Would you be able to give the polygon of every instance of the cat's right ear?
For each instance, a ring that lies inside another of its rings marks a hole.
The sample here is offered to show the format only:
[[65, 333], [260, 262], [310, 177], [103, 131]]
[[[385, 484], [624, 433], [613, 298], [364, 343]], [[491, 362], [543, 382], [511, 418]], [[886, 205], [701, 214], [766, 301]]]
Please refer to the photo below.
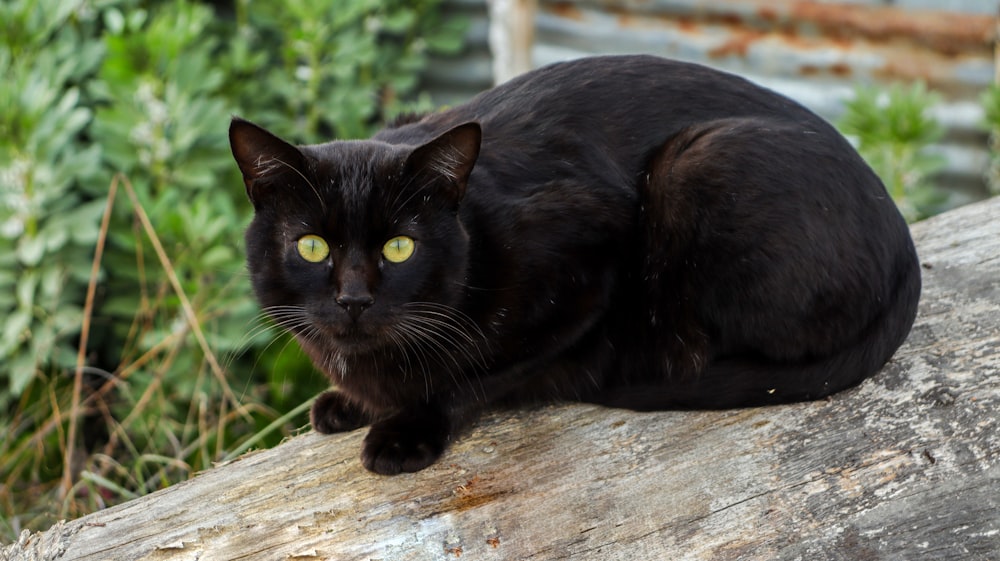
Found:
[[294, 146], [259, 126], [234, 116], [229, 129], [230, 146], [234, 157], [242, 173], [248, 196], [255, 205], [259, 194], [255, 190], [255, 186], [288, 174], [302, 176], [306, 168], [304, 155]]
[[468, 180], [478, 158], [482, 135], [481, 126], [476, 122], [468, 122], [451, 129], [413, 151], [408, 158], [406, 166], [409, 173], [429, 175], [438, 180], [442, 180], [450, 187], [444, 191], [456, 205], [464, 195]]

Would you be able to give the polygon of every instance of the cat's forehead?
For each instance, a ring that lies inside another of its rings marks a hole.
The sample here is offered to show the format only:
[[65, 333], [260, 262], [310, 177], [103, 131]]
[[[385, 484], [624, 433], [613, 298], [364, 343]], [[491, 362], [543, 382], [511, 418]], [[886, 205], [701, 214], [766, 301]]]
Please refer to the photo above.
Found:
[[365, 140], [339, 141], [301, 147], [303, 152], [311, 161], [313, 170], [318, 177], [335, 180], [369, 179], [373, 176], [390, 173], [400, 165], [405, 157], [405, 149], [398, 146], [377, 141]]
[[302, 147], [302, 151], [308, 160], [316, 194], [322, 201], [322, 209], [311, 209], [320, 212], [329, 225], [355, 231], [367, 229], [384, 213], [387, 201], [394, 198], [391, 194], [408, 151], [401, 147], [377, 141], [337, 141], [329, 143]]
[[334, 197], [344, 197], [348, 199], [370, 196], [370, 191], [383, 185], [394, 176], [401, 165], [404, 157], [403, 151], [392, 145], [375, 141], [336, 141], [322, 144], [303, 147], [302, 151], [310, 161], [312, 174], [318, 183], [317, 187]]

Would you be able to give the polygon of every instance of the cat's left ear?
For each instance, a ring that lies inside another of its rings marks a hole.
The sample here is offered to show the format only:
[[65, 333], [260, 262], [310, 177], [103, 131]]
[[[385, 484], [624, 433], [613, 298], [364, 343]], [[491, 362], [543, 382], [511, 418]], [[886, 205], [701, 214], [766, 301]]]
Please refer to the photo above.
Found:
[[427, 143], [415, 149], [408, 158], [406, 164], [407, 172], [415, 174], [428, 174], [441, 181], [446, 188], [446, 193], [456, 205], [464, 195], [468, 180], [479, 154], [482, 133], [480, 125], [475, 122], [469, 122], [453, 128]]
[[304, 156], [297, 148], [261, 127], [248, 121], [235, 117], [231, 121], [229, 136], [232, 153], [242, 173], [248, 196], [256, 205], [259, 194], [254, 188], [259, 182], [276, 179], [288, 174], [304, 177], [306, 168]]

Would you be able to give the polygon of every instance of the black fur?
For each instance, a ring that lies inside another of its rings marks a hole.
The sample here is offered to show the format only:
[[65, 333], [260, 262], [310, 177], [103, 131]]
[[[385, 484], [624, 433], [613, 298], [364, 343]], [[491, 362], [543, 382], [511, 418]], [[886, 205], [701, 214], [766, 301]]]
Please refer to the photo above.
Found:
[[[878, 370], [905, 339], [915, 316], [920, 287], [919, 266], [907, 227], [876, 175], [829, 124], [794, 102], [737, 77], [703, 67], [646, 56], [592, 58], [550, 66], [521, 76], [448, 111], [402, 121], [367, 140], [294, 147], [256, 126], [234, 118], [229, 136], [256, 214], [247, 234], [248, 260], [255, 291], [265, 310], [292, 332], [337, 388], [316, 400], [312, 423], [321, 433], [347, 430], [372, 423], [361, 457], [366, 468], [386, 474], [423, 469], [442, 454], [448, 442], [490, 405], [542, 400], [577, 400], [636, 409], [743, 407], [819, 398], [855, 385]], [[321, 263], [309, 263], [296, 254], [296, 240], [309, 233], [329, 241], [331, 255]], [[382, 244], [398, 234], [417, 240], [413, 258], [396, 265], [380, 256]]]

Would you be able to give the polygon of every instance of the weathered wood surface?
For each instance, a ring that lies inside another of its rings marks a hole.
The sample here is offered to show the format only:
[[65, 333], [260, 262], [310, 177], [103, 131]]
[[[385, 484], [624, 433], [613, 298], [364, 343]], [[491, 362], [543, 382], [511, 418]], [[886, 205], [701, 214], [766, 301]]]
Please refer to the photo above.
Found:
[[357, 459], [363, 432], [328, 437], [311, 433], [292, 439], [275, 449], [257, 452], [163, 491], [35, 534], [24, 533], [18, 543], [2, 549], [1, 559], [264, 559], [405, 560], [555, 560], [1000, 560], [1000, 198], [949, 213], [913, 227], [924, 266], [925, 289], [918, 321], [906, 345], [879, 375], [858, 388], [817, 403], [724, 412], [671, 412], [643, 414], [575, 405], [492, 416], [450, 450], [440, 463], [420, 473], [387, 478], [365, 472]]

